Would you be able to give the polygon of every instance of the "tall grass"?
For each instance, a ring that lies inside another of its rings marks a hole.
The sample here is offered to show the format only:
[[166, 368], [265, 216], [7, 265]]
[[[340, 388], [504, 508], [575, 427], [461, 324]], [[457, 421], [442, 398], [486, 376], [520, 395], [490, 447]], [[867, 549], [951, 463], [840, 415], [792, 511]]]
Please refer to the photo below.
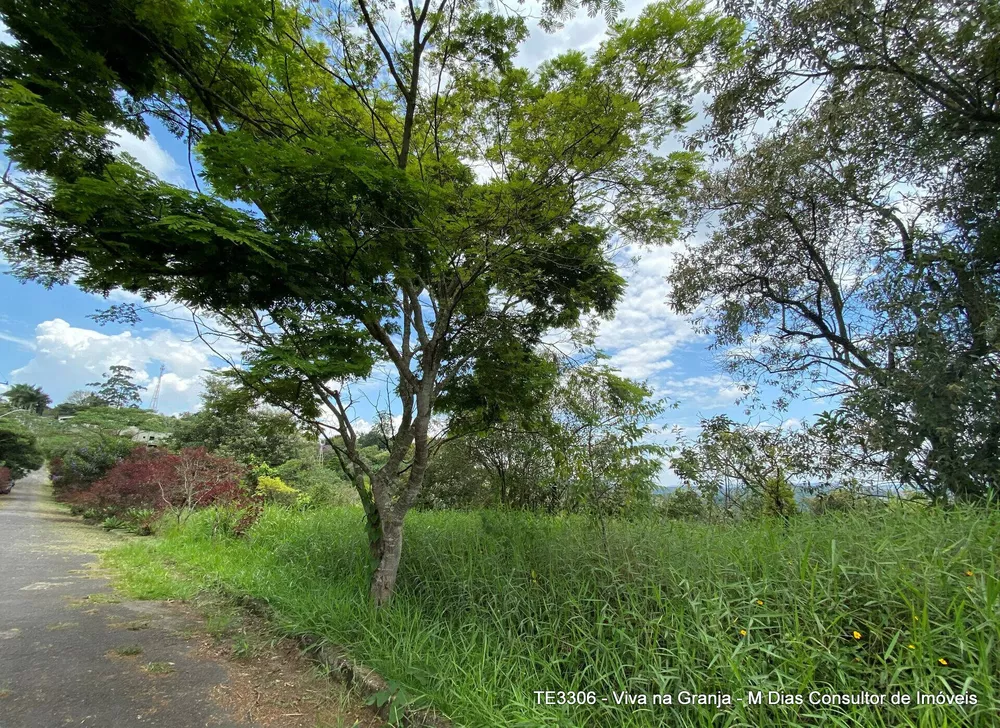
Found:
[[[127, 546], [112, 557], [133, 577], [166, 557], [203, 585], [219, 584], [269, 601], [287, 631], [317, 633], [350, 649], [355, 657], [414, 691], [464, 726], [941, 726], [998, 724], [1000, 657], [1000, 572], [994, 549], [1000, 537], [1000, 516], [978, 510], [896, 511], [725, 526], [656, 521], [611, 524], [605, 542], [589, 521], [515, 514], [435, 512], [410, 514], [397, 595], [390, 609], [374, 610], [366, 598], [366, 562], [360, 511], [345, 509], [299, 513], [273, 508], [243, 540], [212, 540], [207, 512], [158, 541]], [[829, 707], [808, 704], [808, 692], [840, 693], [975, 694], [976, 706]], [[535, 690], [593, 691], [597, 705], [539, 705]], [[804, 705], [750, 706], [744, 701], [752, 689], [803, 696]], [[732, 695], [733, 706], [678, 706], [678, 692]], [[674, 705], [615, 705], [614, 692], [673, 695]]]

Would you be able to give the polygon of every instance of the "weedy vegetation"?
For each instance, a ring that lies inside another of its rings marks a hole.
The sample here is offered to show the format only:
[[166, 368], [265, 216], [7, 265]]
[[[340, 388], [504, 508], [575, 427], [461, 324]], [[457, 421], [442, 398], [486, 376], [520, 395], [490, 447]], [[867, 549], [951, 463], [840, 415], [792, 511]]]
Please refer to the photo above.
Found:
[[[177, 582], [154, 583], [159, 561], [170, 559], [200, 588], [219, 587], [267, 601], [288, 633], [313, 633], [345, 647], [357, 658], [464, 725], [660, 726], [668, 714], [674, 726], [781, 725], [877, 726], [994, 725], [1000, 655], [1000, 582], [994, 545], [1000, 535], [1000, 515], [994, 510], [956, 508], [948, 511], [903, 505], [878, 511], [720, 524], [652, 519], [608, 523], [605, 543], [587, 518], [492, 512], [415, 512], [407, 518], [407, 541], [397, 596], [388, 608], [374, 608], [366, 590], [368, 568], [357, 508], [331, 509], [302, 513], [269, 506], [244, 539], [213, 537], [211, 512], [199, 513], [158, 540], [130, 543], [109, 554], [129, 586], [144, 585], [135, 596], [162, 595]], [[679, 691], [744, 698], [749, 689], [787, 693], [976, 694], [976, 706], [848, 708], [821, 706], [676, 705]], [[535, 690], [594, 691], [598, 704], [567, 706], [537, 704]], [[617, 705], [620, 693], [675, 695], [672, 705]]]

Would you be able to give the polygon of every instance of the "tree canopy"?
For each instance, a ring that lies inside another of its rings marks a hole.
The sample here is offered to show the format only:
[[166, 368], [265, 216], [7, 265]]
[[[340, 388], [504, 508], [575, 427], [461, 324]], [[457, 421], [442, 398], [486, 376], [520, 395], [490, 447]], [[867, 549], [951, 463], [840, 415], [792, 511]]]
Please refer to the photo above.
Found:
[[202, 407], [198, 412], [180, 417], [172, 433], [172, 444], [177, 447], [197, 448], [201, 447], [227, 455], [241, 462], [265, 463], [275, 466], [300, 456], [307, 443], [300, 432], [293, 417], [287, 412], [259, 406], [255, 393], [240, 387], [220, 375], [211, 375], [205, 379], [205, 390], [201, 395]]
[[93, 397], [100, 402], [112, 407], [121, 409], [126, 407], [137, 408], [141, 405], [140, 387], [134, 382], [135, 370], [125, 365], [113, 365], [101, 381], [90, 383], [86, 385], [94, 390]]
[[5, 402], [15, 409], [21, 409], [30, 411], [41, 415], [51, 403], [51, 398], [42, 391], [41, 387], [31, 385], [23, 383], [19, 383], [9, 386], [0, 396]]
[[698, 195], [701, 219], [712, 228], [706, 244], [689, 247], [670, 276], [672, 302], [676, 310], [698, 316], [738, 375], [824, 396], [843, 395], [853, 421], [899, 480], [937, 497], [977, 498], [997, 485], [1000, 381], [997, 368], [998, 258], [1000, 114], [1000, 17], [991, 3], [920, 0], [844, 4], [827, 0], [731, 3], [752, 29], [740, 60], [710, 78], [712, 124], [700, 138], [720, 162]]
[[9, 468], [11, 477], [15, 480], [22, 477], [29, 472], [42, 466], [44, 459], [34, 435], [19, 423], [13, 422], [10, 417], [0, 420], [0, 468]]
[[[698, 63], [726, 54], [738, 38], [741, 25], [708, 12], [702, 3], [661, 2], [647, 7], [637, 19], [614, 22], [606, 40], [590, 55], [571, 50], [530, 71], [515, 65], [516, 50], [527, 34], [526, 19], [513, 10], [451, 0], [412, 2], [402, 8], [400, 35], [386, 29], [392, 7], [363, 0], [341, 4], [114, 0], [61, 1], [43, 6], [9, 3], [0, 7], [17, 44], [0, 55], [8, 79], [0, 99], [4, 142], [23, 177], [6, 176], [16, 206], [3, 247], [19, 274], [52, 283], [69, 280], [96, 292], [120, 287], [146, 295], [165, 294], [196, 309], [213, 334], [234, 338], [243, 353], [230, 359], [243, 384], [318, 428], [321, 416], [332, 414], [338, 439], [331, 439], [366, 508], [377, 567], [371, 591], [377, 601], [389, 599], [399, 561], [403, 517], [417, 497], [430, 454], [432, 414], [459, 411], [483, 424], [540, 399], [555, 373], [537, 351], [546, 330], [574, 326], [584, 314], [609, 315], [624, 289], [611, 257], [613, 241], [668, 242], [678, 233], [683, 198], [699, 172], [697, 153], [651, 151], [689, 120]], [[189, 144], [201, 167], [199, 190], [182, 189], [155, 178], [111, 146], [109, 128], [119, 126], [143, 133], [146, 119], [156, 118]], [[376, 471], [358, 453], [348, 384], [371, 373], [377, 363], [390, 371], [395, 424], [387, 463]], [[543, 18], [554, 24], [570, 5], [543, 3]], [[104, 19], [106, 25], [94, 33], [79, 16]], [[616, 7], [593, 0], [590, 10]]]

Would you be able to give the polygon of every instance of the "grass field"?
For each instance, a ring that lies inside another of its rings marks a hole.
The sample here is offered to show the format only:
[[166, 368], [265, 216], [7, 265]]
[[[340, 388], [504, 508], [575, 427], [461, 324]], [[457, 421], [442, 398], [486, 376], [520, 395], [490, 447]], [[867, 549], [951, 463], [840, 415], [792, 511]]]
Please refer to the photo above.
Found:
[[[122, 587], [144, 597], [189, 596], [194, 590], [219, 585], [269, 601], [285, 631], [319, 633], [466, 726], [922, 726], [997, 726], [1000, 694], [1000, 570], [994, 548], [1000, 541], [1000, 513], [959, 509], [950, 511], [890, 510], [876, 514], [803, 517], [786, 526], [781, 522], [721, 525], [652, 521], [610, 526], [606, 544], [589, 521], [514, 514], [437, 512], [410, 514], [398, 593], [389, 610], [371, 609], [365, 592], [365, 553], [360, 510], [344, 509], [298, 513], [273, 507], [243, 540], [210, 538], [210, 511], [195, 515], [183, 529], [120, 548], [107, 557], [120, 570]], [[809, 694], [906, 694], [913, 703], [873, 707], [809, 705]], [[539, 705], [534, 692], [544, 690], [593, 692], [594, 705]], [[761, 690], [802, 697], [802, 705], [748, 705], [747, 692]], [[976, 705], [915, 706], [919, 693], [975, 696]], [[678, 705], [681, 691], [734, 698], [733, 705]], [[616, 694], [650, 695], [648, 705], [617, 705]], [[673, 705], [653, 704], [653, 695], [671, 694]]]

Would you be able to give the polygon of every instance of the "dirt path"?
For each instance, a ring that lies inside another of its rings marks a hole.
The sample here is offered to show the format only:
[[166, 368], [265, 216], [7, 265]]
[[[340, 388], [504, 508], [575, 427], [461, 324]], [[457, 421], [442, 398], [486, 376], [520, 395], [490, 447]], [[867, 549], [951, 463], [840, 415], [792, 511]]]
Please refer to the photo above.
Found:
[[[288, 693], [319, 692], [314, 685], [304, 686], [299, 680], [312, 680], [303, 666], [282, 664], [292, 655], [269, 654], [265, 671], [250, 665], [231, 665], [204, 635], [204, 626], [195, 610], [173, 603], [121, 601], [97, 567], [99, 551], [120, 542], [120, 538], [80, 522], [53, 501], [46, 474], [39, 471], [18, 482], [10, 495], [0, 497], [0, 728], [52, 728], [71, 725], [110, 728], [157, 726], [168, 728], [274, 726], [353, 726], [356, 720], [347, 711], [325, 710], [320, 722], [314, 705], [299, 709], [300, 697]], [[268, 694], [267, 682], [286, 695], [276, 700]], [[260, 701], [270, 702], [272, 710], [256, 710]], [[252, 696], [255, 710], [247, 710], [246, 695]], [[281, 713], [286, 697], [291, 706]]]

